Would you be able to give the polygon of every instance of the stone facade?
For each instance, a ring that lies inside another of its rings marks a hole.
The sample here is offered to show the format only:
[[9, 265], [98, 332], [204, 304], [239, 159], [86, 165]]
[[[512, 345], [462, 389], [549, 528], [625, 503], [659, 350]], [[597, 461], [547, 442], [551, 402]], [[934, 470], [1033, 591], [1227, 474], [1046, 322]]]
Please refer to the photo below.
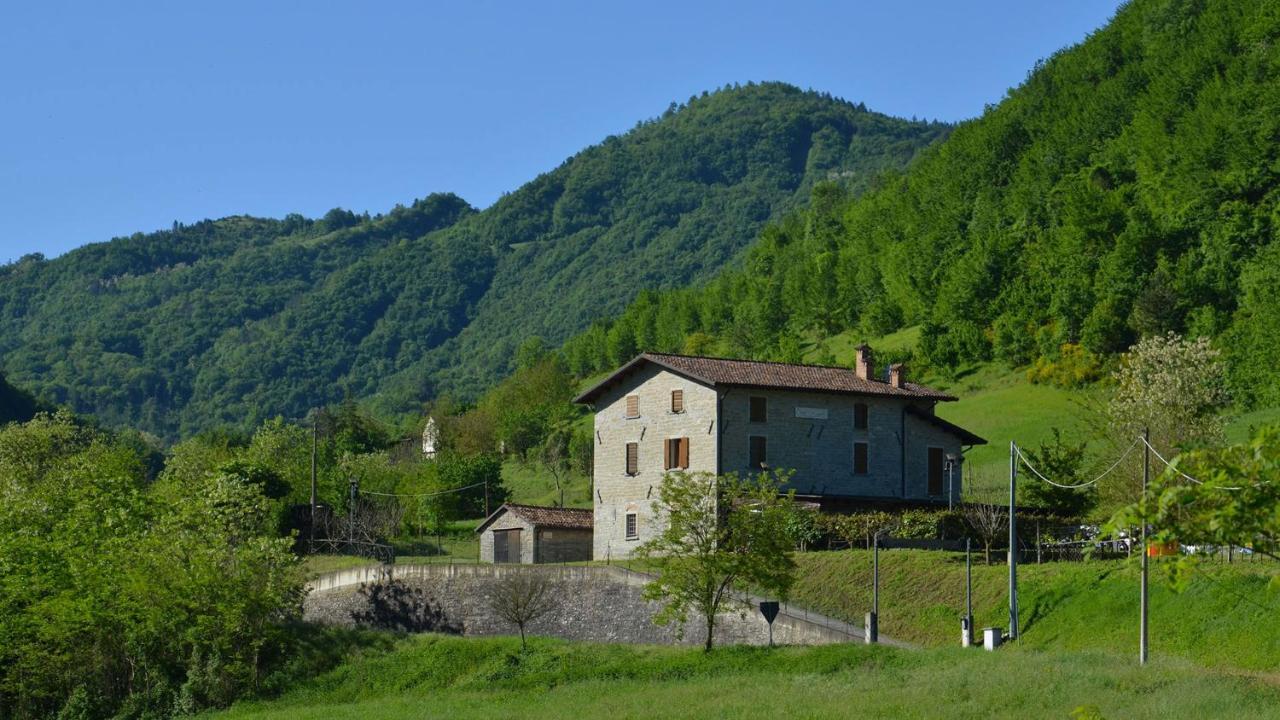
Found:
[[[605, 393], [596, 403], [594, 469], [594, 559], [605, 560], [630, 557], [635, 548], [655, 534], [652, 504], [665, 472], [665, 444], [668, 439], [688, 438], [688, 471], [716, 471], [719, 436], [716, 424], [718, 395], [714, 389], [653, 365], [639, 369], [630, 381]], [[627, 475], [627, 443], [637, 443], [638, 451], [635, 475]], [[683, 411], [672, 412], [672, 390], [682, 390]], [[626, 515], [635, 513], [636, 536], [629, 538], [626, 533]], [[627, 396], [637, 396], [637, 417], [627, 416]]]
[[504, 533], [511, 543], [516, 540], [516, 530], [519, 538], [518, 560], [519, 564], [544, 563], [558, 563], [588, 561], [592, 559], [592, 530], [587, 528], [540, 526], [517, 512], [508, 512], [504, 506], [480, 533], [480, 561], [490, 563], [495, 563], [496, 534]]
[[530, 564], [534, 562], [535, 556], [535, 528], [530, 522], [513, 513], [504, 513], [480, 534], [480, 557], [482, 561], [491, 563], [495, 562], [495, 532], [508, 532], [508, 537], [514, 539], [510, 531], [518, 530], [520, 542], [519, 563], [524, 564]]
[[[943, 502], [961, 497], [960, 461], [947, 473], [945, 457], [962, 458], [963, 430], [933, 420], [935, 396], [913, 390], [910, 394], [812, 391], [724, 384], [711, 386], [654, 362], [634, 364], [591, 396], [595, 407], [594, 504], [594, 559], [603, 560], [630, 558], [636, 547], [658, 533], [652, 507], [663, 476], [667, 471], [667, 440], [688, 438], [688, 472], [750, 474], [762, 469], [750, 466], [752, 437], [763, 438], [767, 468], [791, 473], [790, 486], [798, 495], [830, 498]], [[943, 460], [943, 483], [931, 493], [928, 483], [930, 448]], [[855, 445], [866, 443], [867, 472], [855, 472]], [[751, 420], [752, 398], [764, 399], [764, 421]], [[867, 428], [855, 426], [856, 407], [866, 406]], [[636, 444], [635, 473], [628, 473], [628, 444]], [[680, 413], [672, 410], [672, 391], [681, 391], [684, 405]], [[634, 515], [634, 534], [628, 535], [628, 515]], [[902, 381], [900, 366], [894, 381]]]
[[[305, 621], [349, 627], [367, 627], [414, 632], [440, 632], [464, 635], [511, 635], [517, 629], [497, 616], [492, 607], [493, 596], [501, 580], [513, 573], [540, 572], [553, 586], [553, 596], [563, 599], [550, 614], [532, 623], [530, 633], [584, 641], [658, 644], [701, 643], [706, 629], [702, 621], [692, 617], [681, 633], [678, 627], [657, 625], [652, 621], [661, 604], [642, 598], [642, 587], [652, 578], [614, 566], [534, 567], [467, 565], [392, 566], [354, 568], [327, 574], [312, 581], [304, 605]], [[819, 644], [862, 641], [861, 628], [784, 604], [774, 623], [774, 641], [779, 644]], [[760, 598], [747, 596], [734, 599], [733, 607], [717, 616], [717, 644], [765, 644], [768, 640], [768, 627], [756, 608]], [[881, 643], [903, 645], [882, 635]]]

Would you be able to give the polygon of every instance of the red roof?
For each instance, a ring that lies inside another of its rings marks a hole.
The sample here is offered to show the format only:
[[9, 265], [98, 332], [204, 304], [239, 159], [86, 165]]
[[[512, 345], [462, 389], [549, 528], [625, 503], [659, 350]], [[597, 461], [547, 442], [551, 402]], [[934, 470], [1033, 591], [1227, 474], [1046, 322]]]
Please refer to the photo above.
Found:
[[528, 521], [534, 526], [573, 529], [585, 529], [589, 530], [593, 528], [593, 510], [587, 509], [522, 505], [510, 503], [506, 503], [495, 511], [478, 526], [476, 532], [482, 532], [504, 512], [509, 512]]
[[646, 352], [639, 355], [614, 373], [576, 398], [574, 402], [591, 403], [609, 387], [644, 362], [651, 362], [676, 373], [711, 386], [743, 386], [804, 391], [845, 393], [923, 399], [938, 401], [955, 401], [955, 397], [918, 384], [906, 382], [902, 387], [896, 387], [882, 380], [861, 378], [850, 368], [678, 355]]

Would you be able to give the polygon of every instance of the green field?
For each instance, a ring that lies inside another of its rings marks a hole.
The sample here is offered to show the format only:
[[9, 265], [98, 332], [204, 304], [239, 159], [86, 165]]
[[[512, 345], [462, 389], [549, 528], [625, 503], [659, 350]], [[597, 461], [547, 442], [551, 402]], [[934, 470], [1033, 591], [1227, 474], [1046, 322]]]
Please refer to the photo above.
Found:
[[[1169, 583], [1166, 561], [1152, 563], [1150, 629], [1152, 654], [1180, 658], [1207, 667], [1271, 672], [1280, 669], [1280, 589], [1268, 585], [1280, 572], [1280, 562], [1239, 560], [1230, 566], [1217, 561], [1201, 563], [1183, 592], [1175, 592]], [[1035, 564], [1023, 563], [1019, 568], [1021, 645], [1047, 650], [1084, 650], [1136, 655], [1139, 578], [1135, 559]], [[893, 550], [880, 552], [880, 629], [885, 635], [926, 646], [947, 646], [959, 643], [959, 619], [964, 609], [964, 555], [931, 551]], [[859, 550], [796, 554], [799, 572], [793, 599], [799, 605], [859, 624], [871, 605], [871, 552]], [[1008, 626], [1006, 564], [985, 565], [977, 551], [973, 569], [975, 626]]]
[[1263, 677], [1203, 670], [1182, 662], [1160, 659], [1141, 669], [1127, 657], [1098, 652], [1071, 654], [1011, 648], [995, 653], [957, 649], [909, 651], [853, 645], [806, 648], [722, 648], [707, 654], [694, 648], [585, 644], [538, 638], [524, 654], [515, 638], [464, 638], [426, 635], [400, 639], [392, 651], [370, 651], [272, 701], [242, 704], [213, 718], [367, 718], [378, 720], [409, 718], [817, 718], [840, 717], [877, 718], [1267, 718], [1280, 717], [1280, 689]]

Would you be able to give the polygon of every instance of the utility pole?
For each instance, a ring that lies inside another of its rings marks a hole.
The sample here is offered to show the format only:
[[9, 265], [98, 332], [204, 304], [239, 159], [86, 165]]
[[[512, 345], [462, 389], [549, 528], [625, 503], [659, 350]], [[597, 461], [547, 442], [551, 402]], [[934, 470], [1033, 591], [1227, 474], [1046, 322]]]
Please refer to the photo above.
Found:
[[971, 597], [972, 593], [971, 554], [971, 541], [967, 537], [965, 549], [966, 556], [966, 592], [965, 615], [963, 625], [962, 647], [968, 647], [972, 646], [974, 638], [973, 618]]
[[354, 545], [355, 522], [358, 488], [358, 478], [352, 477], [349, 482], [349, 544]]
[[878, 642], [878, 562], [879, 530], [873, 535], [873, 594], [872, 611], [865, 617], [864, 638], [867, 644], [873, 644]]
[[[1140, 664], [1145, 666], [1149, 658], [1149, 637], [1148, 633], [1149, 617], [1149, 604], [1148, 571], [1149, 556], [1147, 544], [1147, 524], [1144, 516], [1141, 531], [1141, 554], [1140, 613]], [[1144, 428], [1143, 437], [1144, 442], [1142, 491], [1144, 504], [1145, 503], [1150, 471], [1149, 429]]]
[[314, 547], [317, 503], [317, 419], [318, 413], [317, 409], [312, 408], [310, 480], [310, 549], [314, 553]]
[[1017, 449], [1015, 442], [1011, 441], [1010, 446], [1009, 522], [1009, 544], [1008, 557], [1009, 579], [1009, 640], [1016, 640], [1018, 636], [1017, 560], [1016, 505]]

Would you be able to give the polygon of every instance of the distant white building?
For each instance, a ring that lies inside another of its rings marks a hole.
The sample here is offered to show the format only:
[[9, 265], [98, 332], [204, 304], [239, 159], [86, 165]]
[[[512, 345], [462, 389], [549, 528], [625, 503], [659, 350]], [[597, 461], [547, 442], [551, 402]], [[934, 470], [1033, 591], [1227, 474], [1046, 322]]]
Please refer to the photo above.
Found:
[[426, 457], [431, 458], [436, 455], [439, 442], [439, 433], [437, 425], [433, 417], [428, 417], [423, 433], [422, 440], [422, 452]]

